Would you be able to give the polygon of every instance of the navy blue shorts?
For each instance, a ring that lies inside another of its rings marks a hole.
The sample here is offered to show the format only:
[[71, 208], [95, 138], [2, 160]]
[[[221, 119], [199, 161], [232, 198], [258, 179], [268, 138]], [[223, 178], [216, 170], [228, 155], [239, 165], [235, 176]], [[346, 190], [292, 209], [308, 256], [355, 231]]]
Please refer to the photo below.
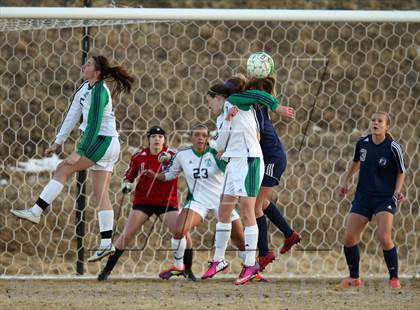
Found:
[[286, 166], [286, 162], [282, 162], [271, 162], [265, 163], [265, 167], [264, 176], [262, 181], [261, 186], [268, 187], [272, 187], [277, 186], [282, 175], [285, 170]]
[[386, 211], [394, 215], [396, 211], [396, 203], [395, 199], [392, 195], [390, 196], [380, 196], [367, 193], [364, 193], [356, 191], [354, 199], [352, 202], [352, 206], [350, 212], [359, 214], [369, 219], [369, 222], [372, 218], [372, 216], [380, 212]]

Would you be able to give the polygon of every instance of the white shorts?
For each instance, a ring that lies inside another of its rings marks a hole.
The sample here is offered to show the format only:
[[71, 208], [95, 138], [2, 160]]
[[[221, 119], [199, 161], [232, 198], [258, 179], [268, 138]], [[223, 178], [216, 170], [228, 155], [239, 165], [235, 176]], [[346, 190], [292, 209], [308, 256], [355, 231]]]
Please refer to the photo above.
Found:
[[[202, 220], [204, 220], [208, 213], [211, 211], [215, 212], [217, 217], [218, 217], [218, 207], [216, 208], [209, 208], [202, 204], [196, 201], [192, 200], [190, 200], [183, 208], [192, 210], [197, 213], [201, 216]], [[232, 212], [231, 218], [231, 222], [235, 221], [236, 220], [241, 218], [235, 208]]]
[[230, 158], [225, 171], [225, 182], [223, 194], [232, 196], [255, 197], [258, 195], [259, 190], [264, 174], [264, 163], [262, 157], [245, 157], [241, 158], [235, 157]]
[[90, 169], [95, 170], [108, 171], [112, 172], [115, 164], [118, 162], [120, 155], [120, 145], [119, 138], [117, 137], [112, 137], [111, 143], [110, 144], [107, 150], [104, 155], [96, 164], [91, 167], [90, 168]]

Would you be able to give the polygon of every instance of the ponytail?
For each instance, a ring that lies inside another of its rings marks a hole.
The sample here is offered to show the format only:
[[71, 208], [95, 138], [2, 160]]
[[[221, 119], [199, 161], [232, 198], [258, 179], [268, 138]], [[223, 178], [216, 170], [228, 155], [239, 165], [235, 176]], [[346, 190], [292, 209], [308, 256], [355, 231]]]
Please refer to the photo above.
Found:
[[111, 67], [107, 58], [101, 55], [96, 56], [91, 56], [95, 62], [95, 68], [101, 72], [100, 79], [102, 80], [110, 78], [115, 84], [113, 90], [113, 94], [118, 94], [123, 91], [127, 93], [131, 92], [131, 86], [134, 80], [134, 78], [130, 75], [125, 67], [121, 66], [117, 66]]
[[219, 83], [212, 86], [211, 86], [210, 90], [208, 94], [213, 97], [217, 95], [227, 98], [231, 95], [235, 93], [244, 92], [247, 81], [246, 77], [243, 75], [238, 75], [228, 79], [223, 83]]

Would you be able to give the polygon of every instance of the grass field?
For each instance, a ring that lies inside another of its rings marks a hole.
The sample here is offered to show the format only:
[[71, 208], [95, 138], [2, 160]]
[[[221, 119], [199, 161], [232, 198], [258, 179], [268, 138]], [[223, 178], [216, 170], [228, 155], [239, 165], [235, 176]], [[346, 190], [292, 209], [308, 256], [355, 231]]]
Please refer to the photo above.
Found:
[[232, 284], [232, 279], [223, 278], [194, 283], [187, 282], [183, 279], [175, 279], [168, 281], [149, 279], [123, 280], [110, 280], [104, 283], [100, 283], [94, 280], [0, 280], [0, 309], [146, 309], [212, 309], [216, 308], [231, 309], [348, 309], [418, 309], [420, 302], [420, 279], [402, 279], [403, 288], [398, 291], [390, 290], [385, 279], [378, 280], [369, 279], [364, 281], [362, 289], [353, 289], [341, 291], [334, 289], [335, 279], [298, 279], [294, 280], [272, 279], [270, 283], [250, 283], [239, 287]]

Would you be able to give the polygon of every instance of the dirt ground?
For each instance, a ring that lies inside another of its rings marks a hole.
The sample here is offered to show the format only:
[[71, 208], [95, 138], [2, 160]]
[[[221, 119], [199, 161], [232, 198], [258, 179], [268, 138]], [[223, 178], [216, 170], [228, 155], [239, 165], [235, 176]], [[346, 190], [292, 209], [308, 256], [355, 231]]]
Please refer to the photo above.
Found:
[[168, 281], [149, 279], [123, 280], [109, 280], [103, 284], [93, 280], [0, 280], [0, 309], [112, 309], [158, 309], [212, 309], [216, 308], [231, 309], [342, 309], [356, 308], [365, 309], [417, 309], [420, 304], [420, 279], [402, 279], [403, 288], [398, 291], [388, 289], [385, 279], [379, 280], [364, 280], [362, 289], [353, 289], [342, 291], [334, 290], [335, 279], [297, 279], [293, 280], [273, 279], [268, 283], [250, 283], [239, 287], [232, 284], [233, 279], [223, 278], [194, 283], [188, 282], [183, 279], [172, 279]]

